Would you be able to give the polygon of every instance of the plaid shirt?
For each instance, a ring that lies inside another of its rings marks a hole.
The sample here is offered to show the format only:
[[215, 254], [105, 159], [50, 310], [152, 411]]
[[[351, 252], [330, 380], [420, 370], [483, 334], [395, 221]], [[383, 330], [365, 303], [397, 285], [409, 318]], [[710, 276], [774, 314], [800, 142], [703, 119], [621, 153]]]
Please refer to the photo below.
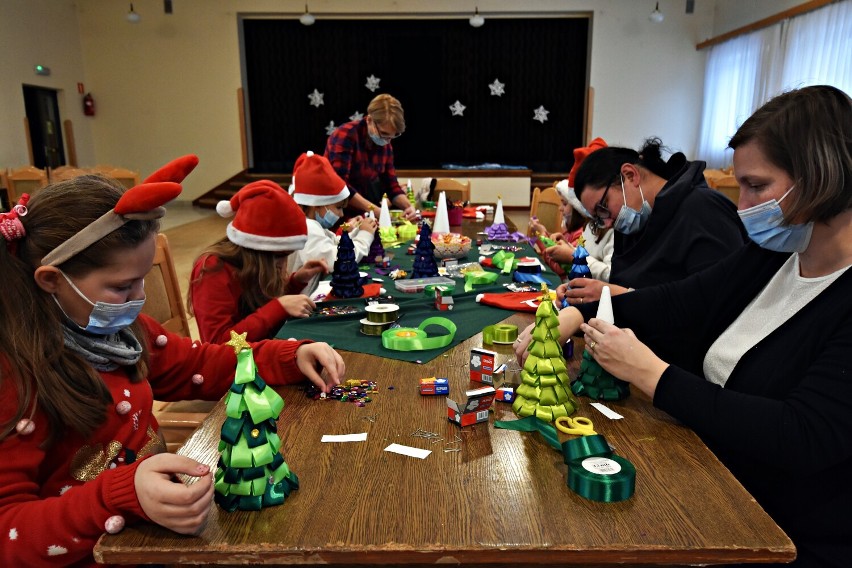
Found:
[[375, 145], [369, 137], [366, 117], [358, 121], [349, 122], [340, 126], [329, 136], [324, 154], [329, 160], [332, 166], [352, 191], [379, 205], [381, 196], [371, 196], [371, 182], [377, 178], [382, 191], [392, 200], [396, 195], [405, 195], [405, 191], [400, 187], [393, 162], [393, 149], [391, 143], [381, 146]]

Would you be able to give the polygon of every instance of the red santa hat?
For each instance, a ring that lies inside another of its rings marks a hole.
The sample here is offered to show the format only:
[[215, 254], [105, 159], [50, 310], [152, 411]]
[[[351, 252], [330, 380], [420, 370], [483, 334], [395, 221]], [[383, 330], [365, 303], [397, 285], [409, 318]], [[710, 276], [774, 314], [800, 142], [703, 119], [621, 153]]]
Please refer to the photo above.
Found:
[[308, 151], [297, 159], [294, 169], [293, 180], [293, 198], [299, 205], [316, 206], [329, 205], [338, 203], [349, 197], [350, 193], [346, 184], [334, 170], [327, 158], [320, 156]]
[[568, 184], [573, 189], [576, 175], [582, 163], [588, 155], [599, 149], [605, 148], [609, 145], [601, 138], [596, 138], [586, 147], [582, 147], [574, 149], [573, 154], [574, 158], [574, 162], [568, 177]]
[[235, 217], [227, 226], [226, 233], [229, 240], [233, 243], [246, 248], [263, 251], [278, 252], [301, 250], [307, 241], [307, 228], [305, 215], [287, 192], [277, 184], [269, 180], [259, 180], [243, 187], [229, 201], [220, 201], [215, 208], [221, 217]]

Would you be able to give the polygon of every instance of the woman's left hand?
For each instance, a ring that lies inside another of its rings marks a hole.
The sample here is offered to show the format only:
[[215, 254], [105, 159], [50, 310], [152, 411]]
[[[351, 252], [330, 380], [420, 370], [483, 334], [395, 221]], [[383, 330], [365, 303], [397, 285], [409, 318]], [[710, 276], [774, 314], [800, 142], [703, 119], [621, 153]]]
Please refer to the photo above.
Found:
[[417, 213], [415, 209], [411, 204], [403, 210], [403, 215], [405, 219], [411, 221], [417, 219]]
[[299, 369], [310, 381], [324, 392], [329, 392], [331, 387], [339, 384], [345, 376], [345, 363], [342, 358], [328, 343], [304, 343], [296, 350], [296, 362]]
[[316, 259], [314, 260], [309, 260], [293, 274], [293, 278], [302, 285], [306, 285], [317, 273], [324, 275], [329, 272], [328, 265], [324, 259]]
[[600, 319], [594, 318], [579, 327], [584, 333], [586, 349], [603, 368], [614, 376], [631, 383], [652, 398], [661, 375], [669, 365], [658, 357], [627, 328], [623, 329]]

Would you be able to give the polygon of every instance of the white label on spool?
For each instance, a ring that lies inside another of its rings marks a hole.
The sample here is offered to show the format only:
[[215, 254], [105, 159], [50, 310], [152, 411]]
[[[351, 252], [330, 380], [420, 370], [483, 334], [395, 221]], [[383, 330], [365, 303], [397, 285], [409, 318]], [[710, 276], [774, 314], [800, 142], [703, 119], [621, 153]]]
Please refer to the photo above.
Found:
[[621, 470], [621, 465], [614, 461], [604, 457], [591, 457], [583, 460], [581, 464], [584, 469], [592, 473], [603, 475], [613, 475], [619, 473]]

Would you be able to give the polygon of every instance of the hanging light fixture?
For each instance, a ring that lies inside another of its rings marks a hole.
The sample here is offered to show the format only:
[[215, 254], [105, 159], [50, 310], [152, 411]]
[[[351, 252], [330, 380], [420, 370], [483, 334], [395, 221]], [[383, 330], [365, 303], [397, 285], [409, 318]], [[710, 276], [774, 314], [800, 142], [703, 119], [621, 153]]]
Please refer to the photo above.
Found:
[[649, 16], [649, 20], [655, 23], [659, 23], [663, 22], [664, 18], [664, 14], [659, 10], [659, 2], [656, 2], [656, 6]]
[[135, 11], [132, 3], [130, 3], [130, 7], [125, 17], [128, 22], [136, 24], [141, 20], [141, 16]]
[[485, 21], [483, 16], [479, 14], [478, 9], [478, 5], [475, 10], [475, 14], [469, 19], [469, 23], [473, 28], [478, 28], [484, 25]]
[[308, 6], [306, 3], [305, 8], [305, 12], [300, 16], [299, 20], [302, 25], [309, 26], [315, 23], [315, 16], [308, 11]]

